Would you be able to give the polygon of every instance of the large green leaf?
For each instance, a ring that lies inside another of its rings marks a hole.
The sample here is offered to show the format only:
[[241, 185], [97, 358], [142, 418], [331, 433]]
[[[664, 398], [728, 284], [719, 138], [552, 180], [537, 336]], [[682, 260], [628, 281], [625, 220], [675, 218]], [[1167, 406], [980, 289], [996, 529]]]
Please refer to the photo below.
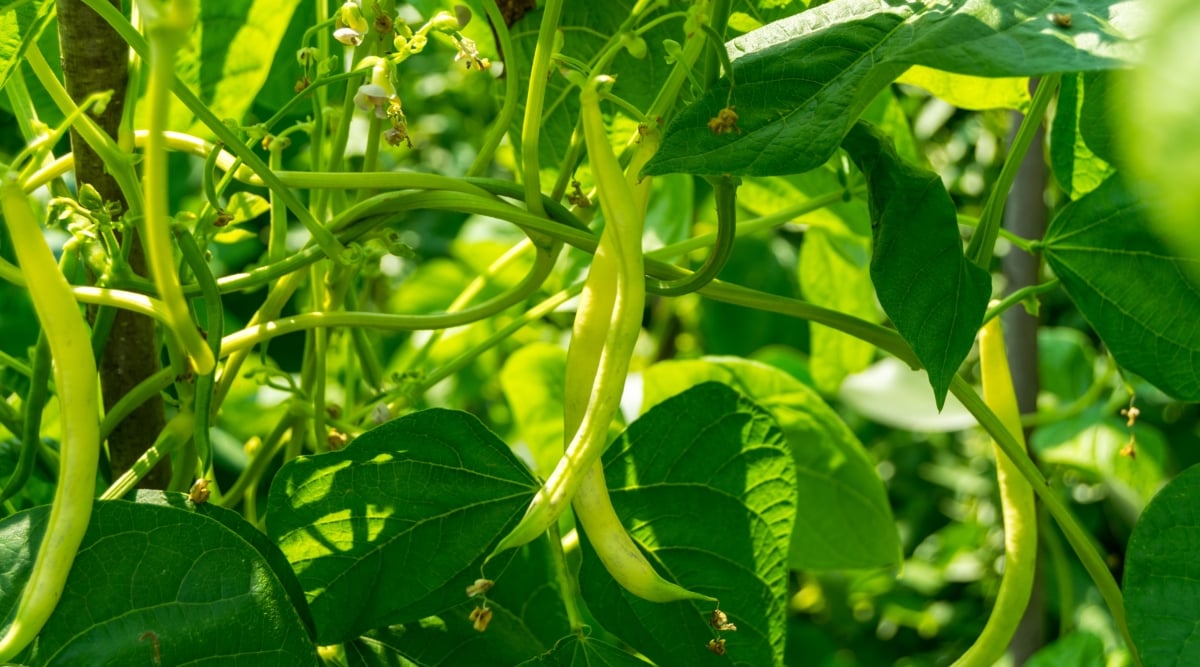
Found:
[[[667, 56], [664, 40], [685, 41], [679, 22], [661, 22], [641, 35], [647, 48], [645, 58], [637, 59], [622, 49], [606, 73], [620, 73], [612, 92], [643, 111], [648, 108], [673, 67], [666, 62]], [[561, 54], [584, 63], [592, 61], [629, 17], [636, 0], [607, 0], [603, 2], [564, 2], [559, 22], [562, 45]], [[546, 83], [542, 123], [538, 134], [540, 162], [545, 167], [561, 164], [566, 154], [579, 112], [577, 89], [551, 66], [551, 78]], [[514, 118], [514, 139], [520, 141], [529, 75], [543, 12], [539, 9], [528, 13], [511, 28], [514, 44], [513, 71], [506, 74], [521, 76], [518, 110]]]
[[[1132, 45], [1125, 37], [1137, 27], [1139, 5], [1125, 0], [1098, 0], [1085, 8], [1072, 0], [905, 2], [882, 3], [877, 0], [835, 0], [741, 36], [727, 45], [733, 64], [733, 89], [725, 78], [677, 116], [666, 131], [660, 151], [645, 169], [649, 174], [680, 172], [707, 174], [767, 175], [804, 172], [825, 162], [875, 94], [912, 65], [922, 65], [949, 72], [988, 77], [1021, 77], [1048, 73], [1104, 70], [1126, 65], [1132, 58]], [[738, 131], [714, 135], [707, 124], [722, 108], [732, 105], [738, 115]], [[1053, 14], [1071, 14], [1071, 27], [1056, 25]]]
[[788, 562], [793, 569], [818, 570], [874, 568], [897, 565], [901, 558], [900, 545], [886, 491], [867, 454], [851, 430], [812, 388], [775, 367], [733, 357], [711, 357], [700, 360], [673, 361], [656, 364], [646, 371], [643, 378], [644, 410], [703, 381], [717, 381], [730, 385], [772, 413], [786, 436], [797, 474], [796, 518]]
[[1100, 80], [1103, 74], [1090, 73], [1065, 76], [1062, 81], [1050, 136], [1050, 166], [1059, 185], [1071, 199], [1077, 199], [1100, 185], [1114, 171], [1109, 163], [1096, 152], [1087, 140], [1088, 134], [1102, 134], [1107, 132], [1108, 124], [1106, 118], [1098, 118], [1091, 114], [1094, 104], [1089, 104], [1095, 90], [1094, 81]]
[[[229, 529], [240, 518], [219, 508], [193, 508], [179, 498], [144, 504], [118, 500], [97, 503], [61, 599], [34, 646], [19, 662], [37, 665], [152, 664], [195, 664], [216, 660], [229, 665], [316, 665], [316, 650], [278, 574], [262, 555], [272, 545], [254, 544], [245, 538], [254, 528]], [[9, 614], [29, 576], [36, 547], [41, 542], [49, 512], [47, 505], [7, 517], [0, 526], [0, 610]]]
[[538, 486], [507, 446], [474, 417], [463, 412], [432, 408], [384, 424], [362, 435], [343, 450], [295, 459], [282, 468], [271, 485], [267, 528], [295, 569], [309, 598], [320, 643], [340, 643], [373, 628], [421, 619], [463, 603], [465, 589], [479, 576], [480, 568], [492, 545], [517, 522]]
[[521, 667], [647, 667], [648, 663], [634, 655], [608, 643], [591, 637], [572, 634], [564, 638], [554, 646], [552, 650], [531, 660], [521, 663]]
[[345, 644], [351, 665], [392, 665], [387, 660], [410, 660], [421, 665], [513, 665], [549, 650], [563, 636], [570, 632], [557, 579], [554, 575], [550, 543], [543, 537], [516, 551], [512, 561], [497, 579], [486, 600], [493, 617], [483, 633], [476, 631], [469, 616], [479, 601], [467, 601], [443, 613], [416, 621], [370, 632]]
[[1174, 254], [1147, 228], [1146, 217], [1150, 204], [1115, 175], [1087, 195], [1065, 207], [1051, 223], [1044, 241], [1043, 253], [1073, 301], [1121, 365], [1137, 373], [1168, 394], [1183, 400], [1200, 401], [1200, 319], [1200, 290], [1187, 279], [1188, 272], [1200, 268], [1200, 256]]
[[[231, 119], [236, 123], [241, 123], [266, 81], [276, 54], [276, 49], [282, 41], [298, 3], [293, 0], [223, 0], [219, 2], [202, 2], [193, 37], [193, 48], [179, 51], [176, 73], [220, 119]], [[192, 116], [181, 104], [172, 109], [172, 126], [185, 128]], [[209, 133], [198, 125], [192, 128], [193, 133]]]
[[585, 534], [580, 534], [584, 554], [580, 574], [580, 591], [600, 624], [658, 664], [710, 665], [736, 663], [751, 665], [781, 664], [784, 649], [788, 576], [787, 549], [793, 526], [796, 474], [782, 434], [768, 413], [726, 385], [710, 382], [697, 386], [654, 407], [631, 425], [603, 456], [604, 467], [614, 506], [637, 543], [661, 566], [667, 577], [694, 591], [716, 597], [739, 631], [728, 635], [728, 658], [720, 659], [704, 647], [713, 636], [706, 620], [713, 609], [690, 600], [657, 605], [633, 596], [614, 581], [601, 564]]
[[1123, 585], [1129, 630], [1146, 666], [1178, 666], [1200, 664], [1200, 639], [1194, 630], [1200, 625], [1200, 582], [1195, 573], [1195, 545], [1200, 543], [1200, 466], [1192, 466], [1167, 485], [1148, 505], [1137, 523], [1128, 543]]
[[881, 306], [927, 370], [938, 408], [942, 407], [950, 383], [972, 345], [986, 309], [992, 284], [988, 273], [965, 259], [958, 230], [955, 206], [938, 175], [914, 166], [901, 160], [890, 143], [870, 126], [860, 122], [846, 137], [843, 145], [867, 179], [874, 240], [871, 275]]

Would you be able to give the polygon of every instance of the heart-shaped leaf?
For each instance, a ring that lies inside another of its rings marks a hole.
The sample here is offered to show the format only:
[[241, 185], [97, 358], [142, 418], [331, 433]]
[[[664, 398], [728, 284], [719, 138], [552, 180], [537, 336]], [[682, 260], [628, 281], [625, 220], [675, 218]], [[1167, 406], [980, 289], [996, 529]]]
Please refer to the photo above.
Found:
[[504, 443], [474, 417], [464, 412], [432, 408], [389, 422], [362, 435], [343, 450], [294, 459], [281, 469], [271, 486], [267, 528], [293, 566], [309, 599], [320, 643], [341, 643], [373, 628], [425, 618], [460, 604], [494, 543], [517, 522], [537, 488], [535, 480]]
[[[317, 665], [316, 651], [305, 624], [278, 573], [262, 555], [274, 546], [244, 539], [253, 526], [230, 531], [229, 525], [242, 520], [237, 515], [219, 508], [190, 506], [181, 496], [145, 503], [116, 500], [97, 503], [60, 601], [35, 644], [18, 662], [39, 665], [127, 664], [190, 664], [245, 661], [260, 665]], [[7, 517], [0, 527], [0, 617], [11, 612], [27, 579], [49, 515], [49, 506], [42, 506]]]
[[1147, 228], [1148, 202], [1132, 190], [1115, 174], [1087, 195], [1063, 208], [1050, 224], [1044, 242], [1043, 253], [1070, 297], [1121, 365], [1138, 374], [1168, 394], [1185, 401], [1200, 401], [1200, 314], [1200, 290], [1188, 280], [1189, 272], [1200, 269], [1200, 257], [1178, 255], [1169, 249]]
[[[728, 634], [728, 651], [740, 663], [758, 665], [781, 664], [785, 637], [788, 548], [794, 520], [796, 471], [782, 434], [768, 413], [726, 385], [706, 382], [660, 404], [635, 421], [604, 455], [604, 467], [614, 506], [632, 535], [669, 578], [694, 591], [715, 597], [739, 631]], [[712, 609], [689, 600], [658, 605], [633, 596], [610, 578], [585, 535], [581, 536], [584, 557], [580, 575], [580, 590], [596, 618], [606, 628], [658, 664], [728, 664], [705, 647], [714, 636], [706, 621]]]
[[958, 231], [956, 208], [938, 175], [902, 161], [889, 141], [868, 125], [860, 122], [846, 137], [843, 146], [862, 171], [868, 183], [874, 245], [871, 263], [871, 275], [881, 306], [927, 370], [939, 411], [943, 405], [949, 385], [971, 348], [991, 294], [990, 274], [966, 260]]

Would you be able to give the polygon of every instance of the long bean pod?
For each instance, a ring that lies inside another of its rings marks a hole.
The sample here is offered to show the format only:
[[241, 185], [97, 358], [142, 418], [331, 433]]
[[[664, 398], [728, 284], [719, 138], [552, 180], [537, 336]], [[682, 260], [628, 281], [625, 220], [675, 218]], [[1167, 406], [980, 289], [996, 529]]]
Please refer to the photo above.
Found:
[[39, 321], [46, 336], [54, 363], [53, 375], [62, 413], [62, 438], [60, 446], [60, 474], [46, 528], [32, 568], [11, 623], [0, 640], [0, 663], [9, 662], [33, 640], [56, 607], [90, 518], [99, 454], [99, 384], [88, 329], [67, 281], [59, 270], [21, 185], [10, 174], [0, 185], [0, 206]]

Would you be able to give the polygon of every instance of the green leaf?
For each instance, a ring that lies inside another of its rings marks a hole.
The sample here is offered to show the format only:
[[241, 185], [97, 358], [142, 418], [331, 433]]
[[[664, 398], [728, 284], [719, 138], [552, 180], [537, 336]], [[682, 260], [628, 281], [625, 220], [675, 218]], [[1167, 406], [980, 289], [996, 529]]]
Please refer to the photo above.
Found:
[[1200, 663], [1200, 639], [1194, 631], [1200, 623], [1200, 582], [1195, 575], [1195, 545], [1200, 542], [1200, 466], [1193, 466], [1181, 474], [1157, 494], [1142, 514], [1130, 538], [1127, 549], [1123, 585], [1129, 630], [1145, 665], [1187, 665]]
[[860, 122], [847, 136], [843, 145], [867, 179], [874, 240], [871, 274], [880, 304], [928, 372], [937, 407], [941, 410], [951, 381], [970, 350], [984, 315], [991, 290], [990, 274], [966, 260], [958, 232], [956, 208], [938, 175], [903, 162], [886, 139], [869, 126]]
[[[210, 507], [195, 508], [174, 497], [141, 504], [120, 500], [98, 502], [57, 608], [23, 662], [40, 665], [123, 664], [198, 664], [218, 656], [227, 664], [266, 665], [316, 665], [315, 645], [276, 571], [263, 557], [265, 546], [244, 539], [252, 527], [228, 528], [241, 519], [230, 512]], [[10, 612], [29, 576], [36, 545], [40, 544], [49, 513], [47, 505], [13, 515], [0, 524], [0, 612]]]
[[[747, 356], [769, 345], [786, 345], [805, 351], [809, 343], [809, 328], [806, 322], [775, 313], [714, 301], [705, 301], [702, 305], [699, 326], [704, 348], [709, 353]], [[754, 236], [745, 236], [738, 239], [735, 248], [720, 275], [721, 279], [765, 292], [790, 296], [797, 295], [796, 257], [793, 246], [779, 239], [766, 239]]]
[[615, 646], [589, 636], [581, 636], [572, 633], [556, 644], [552, 650], [531, 660], [521, 663], [519, 667], [646, 667], [649, 663]]
[[[611, 91], [640, 110], [647, 110], [673, 67], [666, 63], [665, 39], [684, 42], [679, 22], [666, 21], [640, 35], [647, 45], [647, 56], [639, 61], [622, 49], [605, 73], [621, 73]], [[565, 2], [559, 21], [559, 33], [563, 38], [561, 54], [584, 63], [592, 62], [631, 14], [636, 0], [607, 0], [601, 5], [585, 2]], [[545, 167], [563, 164], [579, 113], [578, 90], [552, 68], [546, 87], [542, 121], [538, 135], [540, 163]], [[526, 14], [511, 29], [514, 45], [512, 74], [521, 76], [519, 102], [511, 137], [520, 142], [528, 83], [528, 78], [543, 12], [539, 2], [539, 9]]]
[[[802, 293], [811, 303], [870, 321], [878, 320], [875, 292], [869, 275], [870, 251], [868, 238], [847, 234], [833, 234], [819, 228], [808, 228], [801, 248], [799, 272]], [[811, 328], [811, 374], [818, 388], [826, 394], [836, 393], [845, 377], [865, 369], [873, 360], [875, 349], [873, 345], [825, 326], [813, 324]]]
[[563, 396], [565, 376], [566, 352], [560, 345], [545, 343], [532, 343], [517, 350], [506, 359], [499, 376], [501, 389], [513, 414], [520, 440], [516, 447], [523, 443], [528, 449], [537, 471], [545, 477], [552, 472], [563, 452], [564, 441], [563, 426]]
[[420, 619], [460, 604], [492, 546], [519, 519], [538, 485], [506, 446], [476, 418], [464, 412], [434, 409], [414, 413], [366, 432], [343, 450], [294, 459], [281, 468], [270, 489], [267, 529], [292, 564], [310, 600], [320, 644], [341, 643], [373, 628]]
[[1187, 272], [1200, 266], [1200, 257], [1175, 255], [1147, 229], [1146, 218], [1150, 203], [1133, 191], [1116, 175], [1087, 195], [1063, 208], [1050, 224], [1044, 242], [1043, 253], [1069, 296], [1121, 365], [1138, 374], [1168, 394], [1185, 401], [1200, 401], [1200, 326], [1200, 289], [1188, 282]]
[[[639, 418], [604, 454], [604, 467], [614, 506], [635, 539], [671, 579], [696, 592], [716, 597], [739, 632], [728, 635], [728, 651], [740, 663], [756, 665], [781, 664], [784, 649], [788, 571], [787, 548], [793, 525], [796, 476], [783, 436], [768, 413], [725, 385], [706, 382], [661, 403]], [[599, 623], [656, 663], [697, 665], [728, 664], [704, 648], [713, 635], [707, 621], [712, 609], [689, 600], [658, 605], [635, 597], [618, 585], [605, 570], [582, 532], [583, 562], [580, 573], [580, 591]]]
[[[180, 50], [176, 71], [180, 77], [220, 119], [230, 119], [240, 124], [267, 79], [278, 47], [282, 40], [298, 3], [291, 0], [225, 0], [221, 2], [202, 2], [193, 37], [193, 48]], [[172, 109], [172, 127], [186, 126], [193, 116], [180, 103]], [[209, 131], [197, 122], [189, 132], [208, 136]]]
[[0, 4], [0, 88], [4, 87], [14, 70], [20, 65], [24, 58], [25, 50], [38, 39], [53, 17], [55, 4], [54, 0], [2, 0]]
[[[1128, 65], [1134, 47], [1127, 37], [1137, 26], [1141, 9], [1121, 0], [1098, 0], [1084, 9], [1071, 0], [1047, 0], [1004, 3], [952, 0], [942, 3], [881, 3], [877, 0], [835, 0], [745, 34], [726, 45], [733, 63], [733, 89], [725, 78], [679, 114], [667, 128], [660, 151], [644, 170], [650, 174], [681, 172], [700, 174], [772, 175], [804, 172], [826, 162], [873, 96], [913, 64], [960, 74], [991, 77], [1023, 77], [1048, 73], [1105, 70]], [[733, 106], [738, 114], [738, 132], [715, 134], [708, 129], [707, 122], [726, 106]], [[1072, 28], [1057, 27], [1051, 17], [1057, 11], [1072, 14]]]
[[1104, 645], [1098, 636], [1084, 632], [1076, 631], [1058, 639], [1039, 650], [1025, 663], [1026, 667], [1089, 667], [1105, 664]]
[[1025, 110], [1030, 103], [1029, 82], [1028, 77], [1011, 77], [991, 78], [953, 73], [918, 65], [911, 68], [898, 78], [897, 82], [920, 87], [955, 107], [971, 110], [1004, 109]]
[[347, 654], [359, 656], [351, 664], [375, 665], [389, 663], [381, 661], [384, 657], [403, 658], [421, 665], [512, 665], [547, 651], [564, 635], [570, 632], [552, 563], [549, 540], [543, 537], [514, 552], [513, 560], [495, 581], [495, 585], [487, 595], [487, 607], [494, 613], [484, 633], [476, 631], [469, 616], [479, 601], [467, 601], [443, 613], [416, 621], [370, 632], [346, 644]]
[[699, 360], [661, 362], [648, 369], [643, 375], [643, 409], [648, 409], [669, 397], [705, 381], [717, 381], [730, 385], [769, 411], [778, 422], [787, 440], [800, 483], [796, 487], [796, 518], [788, 561], [793, 569], [817, 570], [874, 568], [897, 565], [901, 558], [899, 540], [886, 491], [868, 455], [851, 430], [812, 388], [777, 368], [742, 359], [711, 357]]
[[1084, 115], [1084, 110], [1089, 107], [1087, 100], [1091, 99], [1089, 82], [1103, 76], [1094, 74], [1080, 74], [1063, 77], [1050, 136], [1050, 162], [1053, 173], [1060, 186], [1071, 199], [1077, 199], [1094, 189], [1113, 173], [1113, 168], [1091, 148], [1086, 140], [1089, 126], [1099, 125], [1101, 129], [1090, 132], [1107, 132], [1107, 119]]

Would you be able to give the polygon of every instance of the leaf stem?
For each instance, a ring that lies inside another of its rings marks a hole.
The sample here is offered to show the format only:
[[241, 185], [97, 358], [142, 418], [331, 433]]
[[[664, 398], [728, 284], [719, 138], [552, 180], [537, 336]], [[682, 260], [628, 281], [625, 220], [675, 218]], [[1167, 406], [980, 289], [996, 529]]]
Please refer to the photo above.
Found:
[[1010, 189], [1026, 153], [1044, 117], [1049, 102], [1056, 94], [1061, 78], [1060, 74], [1043, 76], [1039, 82], [1028, 112], [1023, 119], [999, 176], [993, 187], [980, 219], [979, 226], [969, 242], [966, 252], [967, 259], [985, 270], [989, 270], [993, 249], [1002, 221], [1004, 206]]
[[543, 109], [550, 63], [554, 50], [559, 22], [564, 0], [546, 0], [532, 63], [522, 129], [522, 164], [526, 195], [526, 205], [531, 212], [539, 216], [545, 215], [541, 192], [540, 175], [539, 138], [541, 131]]
[[511, 125], [519, 100], [519, 76], [515, 68], [515, 52], [510, 32], [496, 2], [483, 2], [484, 8], [497, 37], [502, 55], [505, 84], [504, 98], [499, 112], [488, 132], [475, 158], [465, 174], [469, 177], [480, 176], [489, 168], [495, 156], [495, 152]]
[[986, 311], [983, 321], [984, 325], [994, 317], [998, 316], [1014, 305], [1025, 300], [1056, 289], [1060, 283], [1059, 279], [1054, 278], [1046, 282], [1028, 286], [1014, 291], [990, 307]]

